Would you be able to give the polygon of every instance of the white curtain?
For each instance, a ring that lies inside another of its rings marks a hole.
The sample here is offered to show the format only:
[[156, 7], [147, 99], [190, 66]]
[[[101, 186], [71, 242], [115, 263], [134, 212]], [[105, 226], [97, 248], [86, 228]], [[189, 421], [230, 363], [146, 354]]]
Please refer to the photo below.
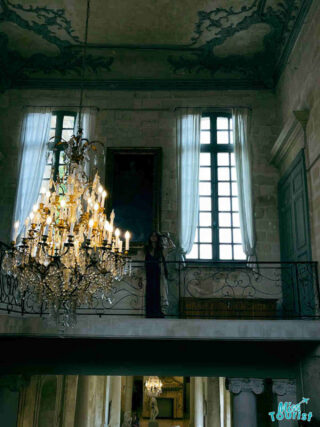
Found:
[[[33, 205], [37, 202], [46, 162], [47, 144], [49, 136], [51, 113], [52, 108], [40, 107], [28, 109], [22, 125], [20, 153], [19, 156], [19, 175], [15, 207], [14, 211], [13, 222], [19, 221], [18, 236], [24, 227], [24, 221], [32, 210]], [[14, 230], [12, 226], [11, 236], [13, 237]]]
[[238, 188], [240, 223], [243, 247], [245, 253], [248, 261], [255, 261], [256, 257], [255, 247], [256, 243], [253, 210], [252, 181], [251, 162], [251, 148], [248, 139], [248, 119], [249, 113], [247, 108], [234, 108], [233, 113], [234, 147]]
[[[104, 150], [97, 144], [97, 150], [95, 151], [90, 150], [90, 157], [89, 161], [85, 165], [85, 172], [90, 179], [93, 175], [98, 170], [100, 177], [104, 176], [104, 170], [105, 166], [104, 157]], [[88, 139], [91, 143], [95, 138], [95, 133], [96, 119], [97, 109], [93, 107], [86, 107], [82, 109], [82, 116], [83, 138]], [[79, 124], [78, 125], [79, 115], [77, 115], [75, 130], [77, 132]]]
[[198, 195], [199, 181], [200, 130], [201, 112], [197, 109], [179, 109], [177, 115], [177, 173], [178, 195], [178, 233], [179, 245], [183, 255], [190, 252], [194, 243], [196, 228], [198, 224], [198, 209], [199, 199]]

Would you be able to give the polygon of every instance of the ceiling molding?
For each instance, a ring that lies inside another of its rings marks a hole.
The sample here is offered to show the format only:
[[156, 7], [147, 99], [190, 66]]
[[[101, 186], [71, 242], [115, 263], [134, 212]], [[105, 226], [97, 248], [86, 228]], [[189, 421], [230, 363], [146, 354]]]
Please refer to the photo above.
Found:
[[271, 156], [270, 163], [275, 165], [279, 169], [284, 160], [288, 155], [295, 145], [302, 142], [302, 149], [303, 147], [303, 133], [302, 135], [302, 139], [299, 137], [300, 133], [304, 131], [309, 115], [309, 110], [302, 110], [300, 111], [294, 111], [293, 114], [286, 123], [279, 135], [276, 141], [271, 150]]
[[[145, 91], [162, 90], [251, 90], [264, 90], [268, 89], [260, 82], [256, 82], [248, 80], [236, 79], [232, 80], [226, 79], [210, 79], [205, 80], [195, 79], [182, 79], [178, 80], [164, 79], [127, 79], [115, 80], [112, 79], [108, 80], [93, 80], [84, 82], [83, 87], [90, 90], [107, 90], [111, 91], [124, 90], [141, 90]], [[65, 79], [27, 79], [16, 82], [13, 88], [30, 89], [77, 89], [81, 87], [81, 80]]]
[[275, 68], [275, 75], [274, 79], [275, 81], [275, 85], [278, 83], [279, 79], [287, 64], [289, 58], [296, 42], [298, 37], [299, 36], [306, 17], [313, 3], [313, 0], [304, 0], [304, 4], [301, 8], [295, 24], [291, 32], [284, 50]]

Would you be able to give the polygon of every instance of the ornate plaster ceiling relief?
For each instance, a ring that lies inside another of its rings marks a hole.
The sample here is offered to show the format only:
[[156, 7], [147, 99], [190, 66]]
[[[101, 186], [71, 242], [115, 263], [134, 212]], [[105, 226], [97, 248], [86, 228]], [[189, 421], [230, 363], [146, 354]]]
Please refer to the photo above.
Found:
[[[0, 23], [0, 33], [6, 34], [8, 38], [8, 49], [15, 50], [24, 57], [29, 57], [37, 53], [42, 53], [51, 56], [59, 54], [59, 48], [55, 45], [49, 42], [38, 35], [34, 32], [30, 30], [21, 28], [16, 23], [4, 21]], [[26, 44], [29, 47], [26, 51]]]
[[[273, 87], [296, 39], [312, 0], [174, 0], [107, 0], [91, 0], [90, 19], [86, 65], [86, 79], [91, 87], [106, 87], [104, 82], [122, 79], [130, 86], [130, 82], [152, 79], [158, 82], [168, 82], [168, 86], [183, 88], [179, 81], [193, 82], [193, 87], [203, 87], [202, 80], [210, 80], [219, 87], [220, 81], [224, 80], [224, 86], [241, 80], [241, 87]], [[64, 81], [73, 81], [78, 85], [80, 72], [85, 16], [85, 3], [75, 0], [0, 0], [0, 60], [4, 65], [0, 70], [0, 91], [10, 87], [31, 85], [40, 87], [50, 81], [58, 87], [64, 87]]]
[[226, 40], [219, 46], [215, 46], [213, 50], [214, 54], [220, 57], [226, 57], [232, 55], [238, 55], [240, 51], [244, 56], [252, 55], [257, 53], [263, 51], [264, 47], [264, 39], [266, 35], [270, 33], [271, 29], [269, 25], [261, 23], [252, 25], [249, 29], [236, 33], [233, 37]]

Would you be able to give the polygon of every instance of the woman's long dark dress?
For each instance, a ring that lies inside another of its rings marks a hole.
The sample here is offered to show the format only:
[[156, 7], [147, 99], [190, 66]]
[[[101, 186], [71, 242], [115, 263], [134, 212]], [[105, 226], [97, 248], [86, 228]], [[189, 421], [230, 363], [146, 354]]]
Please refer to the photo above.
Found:
[[148, 250], [145, 257], [146, 279], [146, 317], [155, 318], [160, 317], [164, 317], [161, 311], [161, 293], [160, 288], [161, 278], [161, 264], [162, 258], [161, 254], [156, 254], [153, 256]]

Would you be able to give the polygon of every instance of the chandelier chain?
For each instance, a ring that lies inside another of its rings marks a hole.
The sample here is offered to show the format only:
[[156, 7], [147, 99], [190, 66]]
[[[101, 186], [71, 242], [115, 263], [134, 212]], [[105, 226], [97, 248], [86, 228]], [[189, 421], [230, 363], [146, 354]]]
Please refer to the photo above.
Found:
[[84, 83], [85, 74], [86, 60], [86, 54], [87, 50], [88, 34], [89, 23], [90, 11], [90, 0], [87, 0], [86, 11], [86, 19], [84, 37], [84, 42], [82, 60], [81, 80], [80, 85], [80, 92], [79, 113], [79, 128], [83, 127], [82, 126], [82, 122], [81, 124], [82, 118], [83, 101]]

